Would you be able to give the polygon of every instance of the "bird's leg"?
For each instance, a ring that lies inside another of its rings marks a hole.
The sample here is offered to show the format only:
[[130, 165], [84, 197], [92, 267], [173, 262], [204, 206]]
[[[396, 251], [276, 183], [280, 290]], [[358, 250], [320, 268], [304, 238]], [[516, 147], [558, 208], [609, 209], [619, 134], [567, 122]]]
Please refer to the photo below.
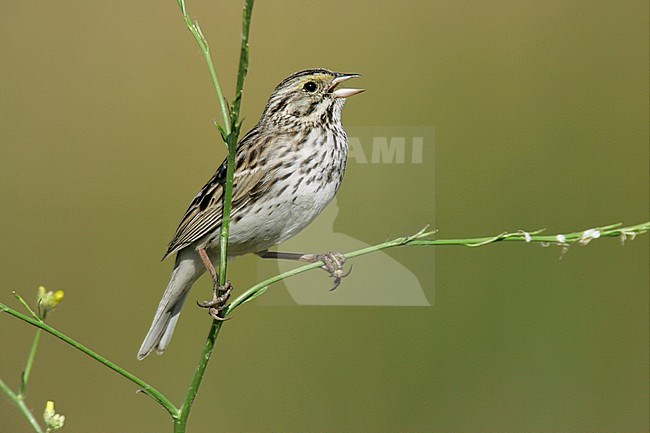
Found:
[[208, 308], [209, 315], [218, 321], [228, 320], [218, 315], [226, 307], [225, 302], [229, 299], [232, 289], [232, 285], [230, 281], [227, 281], [223, 286], [219, 286], [217, 273], [205, 249], [203, 248], [198, 248], [197, 251], [213, 282], [213, 295], [211, 300], [197, 303], [200, 307]]
[[347, 277], [350, 273], [352, 268], [344, 273], [343, 266], [346, 260], [345, 256], [339, 252], [329, 252], [322, 254], [308, 254], [284, 252], [278, 252], [266, 250], [256, 253], [259, 257], [266, 258], [279, 259], [294, 260], [312, 263], [321, 261], [325, 264], [321, 268], [327, 272], [334, 280], [334, 284], [330, 291], [334, 290], [341, 284], [341, 279]]
[[215, 286], [218, 286], [218, 276], [214, 267], [208, 255], [206, 250], [203, 248], [198, 248], [197, 251], [199, 255], [213, 282]]

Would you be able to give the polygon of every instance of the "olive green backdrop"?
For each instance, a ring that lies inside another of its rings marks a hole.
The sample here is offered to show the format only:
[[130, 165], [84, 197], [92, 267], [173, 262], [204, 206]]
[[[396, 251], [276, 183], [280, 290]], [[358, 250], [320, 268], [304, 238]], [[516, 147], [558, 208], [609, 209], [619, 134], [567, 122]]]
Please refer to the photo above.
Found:
[[[553, 234], [617, 222], [638, 223], [648, 220], [648, 1], [477, 1], [329, 2], [257, 0], [253, 15], [250, 69], [243, 106], [245, 128], [253, 126], [274, 86], [287, 74], [309, 66], [364, 74], [355, 84], [368, 91], [351, 99], [343, 112], [345, 125], [421, 125], [435, 128], [435, 143], [425, 145], [422, 164], [408, 170], [351, 163], [337, 201], [338, 214], [330, 230], [369, 244], [416, 231], [431, 222], [444, 238], [489, 235], [508, 230], [546, 228]], [[478, 249], [453, 247], [401, 249], [388, 254], [417, 277], [432, 307], [278, 306], [248, 304], [225, 326], [190, 420], [190, 432], [639, 432], [648, 430], [648, 234], [622, 246], [613, 238], [574, 248], [560, 261], [560, 248], [507, 243]], [[191, 304], [206, 297], [210, 287], [205, 279], [194, 289], [167, 354], [137, 362], [135, 356], [173, 264], [159, 261], [186, 206], [225, 155], [211, 121], [220, 117], [207, 70], [174, 2], [2, 1], [0, 18], [0, 300], [16, 306], [11, 289], [32, 299], [38, 285], [65, 290], [65, 300], [49, 322], [156, 386], [177, 403], [183, 396], [209, 325], [208, 315]], [[28, 401], [39, 417], [48, 398], [67, 416], [67, 432], [170, 432], [168, 415], [128, 382], [51, 337], [44, 336], [29, 386]], [[190, 1], [188, 6], [209, 38], [226, 95], [232, 96], [238, 52], [241, 2]], [[35, 330], [4, 315], [0, 320], [0, 376], [15, 388]], [[255, 256], [234, 260], [229, 278], [242, 290], [268, 272]], [[29, 432], [27, 425], [4, 395], [0, 399], [0, 432]], [[354, 272], [339, 290], [353, 292], [365, 276]], [[307, 238], [313, 252], [327, 249], [323, 235]], [[329, 288], [324, 275], [312, 272], [314, 292]]]

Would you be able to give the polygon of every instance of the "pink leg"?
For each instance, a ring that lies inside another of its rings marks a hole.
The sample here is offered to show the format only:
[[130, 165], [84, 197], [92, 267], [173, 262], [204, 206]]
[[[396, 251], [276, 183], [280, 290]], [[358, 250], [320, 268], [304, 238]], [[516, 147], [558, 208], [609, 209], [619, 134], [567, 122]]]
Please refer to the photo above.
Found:
[[197, 251], [213, 282], [213, 295], [211, 300], [197, 303], [200, 307], [207, 308], [210, 315], [212, 317], [216, 320], [223, 321], [228, 319], [219, 316], [219, 314], [225, 307], [225, 302], [229, 299], [232, 289], [232, 284], [227, 280], [224, 286], [219, 286], [217, 273], [205, 249], [203, 248], [198, 248]]

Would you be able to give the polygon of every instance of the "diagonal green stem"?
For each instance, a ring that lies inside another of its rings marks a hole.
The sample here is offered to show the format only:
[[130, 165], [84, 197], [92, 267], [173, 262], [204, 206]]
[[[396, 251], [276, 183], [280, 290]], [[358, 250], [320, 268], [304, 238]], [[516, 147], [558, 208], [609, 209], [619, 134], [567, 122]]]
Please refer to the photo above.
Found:
[[187, 12], [185, 0], [177, 0], [179, 6], [186, 25], [196, 41], [200, 48], [208, 67], [212, 82], [215, 89], [220, 106], [226, 134], [230, 134], [231, 130], [231, 125], [229, 119], [227, 104], [222, 92], [211, 55], [207, 41], [203, 34], [197, 21], [192, 22]]
[[[433, 235], [436, 231], [426, 232], [426, 228], [411, 236], [402, 237], [345, 254], [346, 259], [350, 259], [385, 249], [401, 246], [436, 246], [451, 245], [477, 247], [503, 241], [531, 243], [554, 244], [567, 248], [574, 244], [585, 245], [595, 239], [610, 237], [619, 237], [623, 240], [628, 238], [632, 239], [637, 235], [650, 232], [650, 221], [640, 224], [624, 227], [620, 224], [616, 224], [564, 234], [548, 235], [539, 235], [543, 230], [528, 232], [522, 230], [511, 233], [502, 233], [495, 236], [463, 239], [424, 239]], [[316, 262], [290, 270], [258, 283], [244, 292], [233, 301], [224, 312], [227, 317], [236, 308], [260, 295], [272, 284], [277, 282], [322, 266], [324, 262]]]
[[36, 327], [41, 329], [65, 342], [121, 375], [141, 388], [141, 392], [155, 400], [160, 404], [175, 418], [179, 411], [165, 396], [156, 389], [136, 376], [120, 367], [116, 364], [100, 355], [78, 342], [41, 321], [32, 318], [12, 309], [4, 304], [0, 303], [0, 310], [5, 312]]
[[185, 433], [186, 427], [190, 411], [197, 394], [205, 372], [213, 351], [216, 339], [223, 323], [222, 321], [213, 320], [210, 330], [199, 359], [197, 367], [193, 376], [184, 401], [180, 409], [178, 416], [174, 418], [174, 433]]
[[0, 379], [0, 389], [7, 395], [10, 400], [16, 404], [20, 411], [26, 419], [34, 431], [38, 433], [44, 433], [43, 430], [36, 420], [34, 416], [25, 403], [23, 398], [19, 395], [15, 393]]

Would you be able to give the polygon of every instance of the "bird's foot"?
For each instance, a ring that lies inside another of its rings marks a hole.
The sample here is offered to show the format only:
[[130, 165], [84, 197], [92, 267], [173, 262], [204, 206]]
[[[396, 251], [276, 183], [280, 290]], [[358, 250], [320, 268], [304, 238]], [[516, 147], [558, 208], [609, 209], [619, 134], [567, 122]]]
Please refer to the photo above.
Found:
[[214, 320], [224, 321], [229, 319], [220, 316], [219, 313], [226, 307], [226, 303], [230, 296], [233, 289], [232, 285], [230, 281], [226, 281], [224, 285], [220, 286], [215, 281], [215, 286], [213, 290], [213, 295], [211, 300], [196, 303], [203, 308], [208, 308], [208, 313]]
[[323, 254], [306, 254], [301, 257], [300, 260], [312, 263], [319, 261], [323, 261], [324, 265], [320, 267], [327, 272], [334, 280], [334, 284], [330, 291], [335, 290], [341, 283], [342, 278], [346, 277], [351, 273], [352, 267], [347, 272], [343, 270], [343, 265], [345, 264], [346, 260], [345, 256], [339, 252], [328, 252]]

